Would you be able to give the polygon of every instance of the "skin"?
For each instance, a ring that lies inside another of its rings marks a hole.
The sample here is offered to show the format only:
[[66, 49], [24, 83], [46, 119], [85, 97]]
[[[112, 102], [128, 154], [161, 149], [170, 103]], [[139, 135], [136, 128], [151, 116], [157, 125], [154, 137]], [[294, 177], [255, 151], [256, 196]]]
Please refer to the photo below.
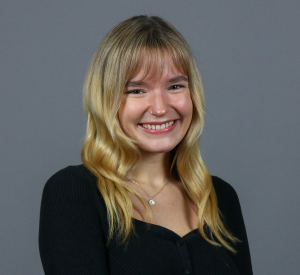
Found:
[[[179, 235], [183, 236], [197, 227], [197, 210], [187, 195], [180, 181], [172, 180], [169, 171], [170, 164], [169, 159], [170, 151], [177, 146], [184, 137], [191, 123], [193, 112], [193, 106], [188, 85], [188, 78], [174, 66], [172, 59], [168, 54], [165, 58], [163, 75], [159, 75], [155, 65], [150, 70], [145, 78], [143, 69], [127, 83], [122, 99], [118, 115], [121, 126], [125, 134], [136, 141], [142, 153], [142, 161], [138, 163], [137, 167], [127, 175], [127, 179], [133, 179], [141, 185], [143, 189], [130, 181], [126, 182], [141, 195], [147, 202], [149, 198], [146, 193], [152, 196], [158, 192], [168, 180], [170, 180], [161, 192], [155, 197], [156, 205], [151, 207], [152, 213], [152, 223], [165, 227], [173, 231]], [[141, 202], [133, 195], [129, 193], [131, 199], [133, 204], [133, 217], [142, 221], [146, 220], [145, 210]]]
[[[193, 106], [188, 85], [188, 78], [176, 69], [171, 58], [166, 58], [164, 72], [160, 78], [154, 65], [148, 75], [143, 79], [144, 72], [140, 71], [137, 75], [130, 80], [126, 86], [122, 99], [119, 111], [119, 118], [120, 124], [125, 134], [137, 141], [140, 148], [144, 151], [150, 153], [163, 153], [170, 152], [184, 137], [190, 125], [193, 112]], [[173, 126], [158, 130], [154, 129], [149, 130], [141, 126], [144, 124], [153, 126], [166, 124], [168, 122], [174, 122]]]

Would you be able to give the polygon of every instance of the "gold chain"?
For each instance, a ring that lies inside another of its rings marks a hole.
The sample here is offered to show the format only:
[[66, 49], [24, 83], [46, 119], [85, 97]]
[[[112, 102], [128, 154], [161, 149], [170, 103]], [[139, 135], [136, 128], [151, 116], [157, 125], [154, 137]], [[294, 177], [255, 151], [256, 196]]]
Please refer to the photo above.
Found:
[[167, 181], [163, 186], [155, 195], [151, 196], [149, 196], [147, 192], [142, 188], [142, 186], [135, 181], [133, 180], [129, 180], [131, 181], [141, 188], [145, 194], [149, 197], [149, 201], [148, 202], [150, 206], [151, 206], [155, 205], [155, 201], [152, 199], [159, 194], [170, 180]]

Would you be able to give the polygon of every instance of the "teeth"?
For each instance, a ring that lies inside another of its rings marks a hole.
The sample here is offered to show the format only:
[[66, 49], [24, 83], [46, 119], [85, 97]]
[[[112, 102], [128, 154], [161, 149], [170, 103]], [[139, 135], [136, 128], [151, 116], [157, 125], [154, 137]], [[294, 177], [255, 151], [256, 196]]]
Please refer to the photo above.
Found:
[[174, 121], [170, 121], [172, 122], [164, 123], [166, 124], [157, 125], [143, 124], [142, 126], [147, 129], [151, 129], [156, 130], [164, 129], [173, 125], [174, 123]]

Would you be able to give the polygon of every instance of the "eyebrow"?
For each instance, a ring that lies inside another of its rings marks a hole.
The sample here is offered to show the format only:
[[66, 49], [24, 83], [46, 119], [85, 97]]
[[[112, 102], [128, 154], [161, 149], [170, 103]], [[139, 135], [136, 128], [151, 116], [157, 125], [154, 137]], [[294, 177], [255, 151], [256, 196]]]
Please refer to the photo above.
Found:
[[124, 86], [126, 87], [130, 87], [130, 86], [134, 87], [138, 87], [146, 85], [146, 83], [141, 81], [130, 81]]
[[[172, 83], [171, 84], [183, 81], [186, 82], [188, 82], [188, 78], [182, 75], [175, 77], [168, 80], [168, 83]], [[138, 87], [145, 86], [146, 84], [145, 82], [141, 81], [129, 81], [126, 85], [126, 87]]]
[[182, 75], [175, 77], [170, 79], [168, 82], [173, 83], [179, 82], [183, 81], [188, 82], [188, 78]]

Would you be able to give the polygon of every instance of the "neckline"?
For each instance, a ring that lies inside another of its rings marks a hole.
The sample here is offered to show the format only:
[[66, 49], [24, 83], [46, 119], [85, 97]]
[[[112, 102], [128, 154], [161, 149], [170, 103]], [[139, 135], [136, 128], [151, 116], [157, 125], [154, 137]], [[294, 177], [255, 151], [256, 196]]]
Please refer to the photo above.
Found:
[[[200, 233], [198, 229], [199, 228], [196, 228], [192, 230], [183, 236], [178, 235], [177, 233], [172, 230], [162, 226], [150, 223], [145, 222], [141, 220], [131, 217], [131, 218], [134, 222], [135, 227], [139, 229], [150, 230], [157, 233], [161, 234], [171, 239], [175, 239], [176, 240], [181, 239], [185, 239], [189, 237], [191, 236], [189, 235], [198, 235], [202, 238], [203, 238]], [[83, 167], [83, 169], [88, 173], [86, 173], [88, 176], [93, 178], [93, 180], [97, 179], [95, 175], [83, 164], [77, 166]], [[204, 225], [204, 231], [206, 231], [208, 225]], [[97, 189], [99, 192], [98, 188]]]
[[201, 236], [199, 231], [198, 228], [196, 228], [192, 230], [183, 236], [178, 235], [177, 233], [172, 230], [160, 225], [149, 223], [143, 221], [132, 217], [133, 222], [134, 220], [134, 224], [136, 227], [136, 229], [146, 229], [163, 235], [171, 239], [177, 239], [175, 240], [181, 239], [185, 239], [189, 237], [191, 235], [198, 234]]

